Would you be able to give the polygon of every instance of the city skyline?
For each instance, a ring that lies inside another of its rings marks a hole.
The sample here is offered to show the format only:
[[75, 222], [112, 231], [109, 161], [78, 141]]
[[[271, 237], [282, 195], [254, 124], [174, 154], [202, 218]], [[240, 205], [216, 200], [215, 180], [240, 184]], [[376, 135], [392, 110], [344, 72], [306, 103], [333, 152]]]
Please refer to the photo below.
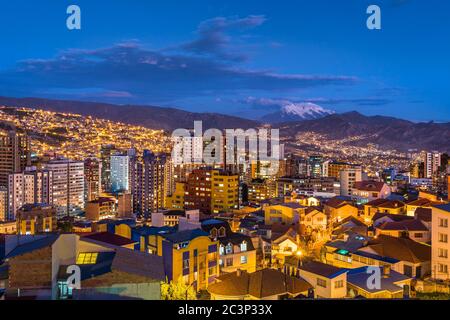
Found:
[[[81, 9], [81, 30], [68, 30], [65, 24], [68, 1], [56, 4], [46, 1], [28, 4], [28, 10], [24, 11], [16, 4], [4, 4], [0, 33], [0, 37], [8, 49], [0, 53], [0, 95], [109, 102], [119, 104], [144, 104], [175, 107], [194, 112], [216, 112], [257, 119], [287, 105], [294, 106], [312, 103], [339, 113], [355, 110], [367, 115], [385, 115], [417, 121], [449, 122], [450, 114], [447, 71], [450, 67], [447, 57], [450, 51], [449, 44], [443, 40], [449, 28], [444, 20], [450, 9], [448, 4], [436, 1], [426, 4], [415, 1], [380, 1], [382, 30], [368, 30], [366, 25], [368, 1], [353, 1], [336, 3], [328, 1], [306, 2], [288, 2], [279, 7], [274, 3], [230, 2], [223, 4], [208, 4], [202, 1], [189, 4], [181, 3], [149, 4], [133, 2], [133, 4], [77, 1]], [[18, 13], [22, 18], [14, 21], [12, 13]]]

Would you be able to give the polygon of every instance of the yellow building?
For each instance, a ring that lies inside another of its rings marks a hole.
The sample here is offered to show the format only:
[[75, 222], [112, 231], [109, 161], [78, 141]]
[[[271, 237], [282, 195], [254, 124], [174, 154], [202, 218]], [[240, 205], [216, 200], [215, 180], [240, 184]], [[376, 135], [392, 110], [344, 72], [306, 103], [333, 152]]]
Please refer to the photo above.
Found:
[[371, 221], [374, 215], [378, 212], [392, 214], [406, 214], [406, 206], [403, 202], [396, 200], [376, 199], [364, 204], [364, 221], [369, 224]]
[[227, 222], [216, 219], [208, 219], [202, 221], [202, 229], [208, 233], [211, 239], [216, 239], [220, 242], [219, 251], [219, 261], [220, 271], [226, 273], [233, 272], [239, 269], [249, 272], [255, 272], [257, 263], [256, 258], [256, 250], [253, 244], [251, 237], [240, 233], [234, 232], [232, 230]]
[[219, 170], [212, 170], [211, 181], [211, 211], [214, 213], [224, 212], [239, 208], [239, 176], [235, 175], [227, 174]]
[[51, 232], [55, 232], [57, 228], [56, 209], [52, 206], [40, 204], [28, 204], [23, 206], [18, 210], [16, 214], [17, 222], [17, 233], [24, 235], [32, 235], [42, 233]]
[[296, 203], [287, 203], [283, 204], [266, 206], [264, 209], [265, 219], [265, 225], [270, 225], [274, 223], [278, 223], [291, 224], [296, 223], [300, 221], [300, 217], [305, 213], [305, 207], [300, 205]]
[[17, 231], [17, 226], [16, 221], [0, 221], [0, 234], [15, 234]]
[[86, 214], [86, 218], [91, 221], [98, 221], [104, 219], [114, 218], [116, 213], [116, 201], [114, 198], [102, 197], [95, 200], [87, 202], [85, 208]]
[[254, 203], [259, 203], [264, 200], [276, 197], [276, 185], [275, 181], [267, 179], [266, 180], [260, 179], [253, 179], [248, 185], [248, 201]]
[[336, 197], [331, 199], [324, 204], [324, 213], [330, 218], [332, 222], [338, 222], [343, 220], [350, 216], [355, 217], [353, 218], [358, 218], [359, 209], [350, 201], [340, 199]]
[[165, 270], [169, 281], [178, 279], [181, 277], [186, 284], [194, 285], [197, 290], [202, 290], [207, 288], [209, 283], [211, 283], [219, 273], [219, 262], [218, 241], [211, 240], [208, 233], [198, 228], [193, 230], [186, 230], [178, 232], [166, 234], [159, 234], [157, 237], [160, 244], [157, 254], [163, 257], [165, 261]]
[[184, 210], [185, 196], [185, 191], [186, 193], [185, 187], [185, 183], [180, 182], [176, 182], [175, 190], [171, 195], [166, 197], [166, 205], [167, 209], [176, 210]]

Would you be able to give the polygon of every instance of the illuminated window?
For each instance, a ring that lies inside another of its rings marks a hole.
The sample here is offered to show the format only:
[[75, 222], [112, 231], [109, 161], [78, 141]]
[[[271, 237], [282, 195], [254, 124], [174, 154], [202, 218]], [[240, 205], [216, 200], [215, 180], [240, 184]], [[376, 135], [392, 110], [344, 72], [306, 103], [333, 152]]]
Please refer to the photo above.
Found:
[[98, 254], [99, 253], [79, 253], [78, 257], [77, 258], [76, 264], [95, 264], [97, 260]]

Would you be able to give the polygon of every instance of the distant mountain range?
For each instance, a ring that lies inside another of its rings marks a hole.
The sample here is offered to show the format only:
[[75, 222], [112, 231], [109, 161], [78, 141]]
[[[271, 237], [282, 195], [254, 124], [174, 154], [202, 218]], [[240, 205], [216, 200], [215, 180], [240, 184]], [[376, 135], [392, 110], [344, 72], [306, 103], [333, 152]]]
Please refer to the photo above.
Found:
[[266, 115], [261, 118], [261, 121], [274, 124], [274, 123], [287, 122], [309, 120], [318, 119], [334, 113], [336, 112], [326, 109], [325, 109], [320, 106], [313, 103], [308, 102], [302, 103], [295, 103], [287, 101], [283, 104], [282, 104], [279, 111], [272, 113]]
[[259, 123], [255, 121], [232, 116], [215, 113], [198, 113], [190, 112], [174, 108], [168, 108], [152, 106], [134, 105], [119, 105], [95, 102], [90, 102], [63, 100], [55, 100], [36, 98], [18, 98], [0, 97], [0, 105], [12, 107], [26, 107], [64, 113], [72, 113], [115, 121], [134, 125], [138, 125], [150, 128], [171, 131], [177, 128], [184, 128], [189, 129], [193, 128], [194, 120], [203, 122], [203, 128], [210, 128], [224, 129], [228, 128], [240, 128], [244, 129], [257, 127]]
[[356, 139], [351, 139], [348, 144], [362, 146], [372, 143], [379, 145], [382, 149], [393, 149], [404, 151], [412, 148], [450, 152], [450, 123], [415, 123], [410, 121], [384, 116], [365, 116], [357, 112], [350, 112], [339, 114], [335, 114], [331, 111], [312, 104], [288, 105], [281, 109], [279, 115], [261, 122], [215, 113], [194, 113], [172, 108], [165, 108], [152, 106], [130, 105], [117, 105], [102, 103], [43, 99], [37, 98], [14, 98], [0, 97], [0, 105], [12, 107], [25, 107], [65, 113], [73, 113], [142, 126], [150, 128], [171, 131], [177, 128], [192, 128], [195, 120], [202, 120], [204, 130], [211, 128], [223, 129], [228, 128], [255, 128], [265, 123], [272, 123], [272, 127], [279, 127], [281, 136], [286, 141], [294, 141], [297, 134], [301, 132], [315, 132], [321, 134], [330, 139], [345, 139], [353, 137], [360, 137]]
[[372, 143], [379, 145], [382, 149], [394, 149], [404, 151], [412, 148], [416, 148], [420, 150], [436, 150], [446, 152], [450, 152], [450, 122], [446, 123], [436, 123], [432, 122], [424, 123], [415, 123], [410, 121], [384, 116], [365, 116], [355, 111], [339, 114], [334, 114], [318, 119], [293, 123], [292, 122], [279, 125], [281, 135], [289, 139], [295, 139], [295, 135], [301, 132], [316, 132], [332, 139], [345, 139], [351, 137], [360, 137], [359, 139], [347, 143], [358, 146], [362, 146]]

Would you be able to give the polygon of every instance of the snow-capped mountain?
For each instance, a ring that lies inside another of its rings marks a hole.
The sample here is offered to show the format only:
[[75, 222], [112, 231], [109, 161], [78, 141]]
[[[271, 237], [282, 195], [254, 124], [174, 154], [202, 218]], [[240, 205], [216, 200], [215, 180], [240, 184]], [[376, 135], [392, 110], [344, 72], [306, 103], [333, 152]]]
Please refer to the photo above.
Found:
[[268, 114], [262, 117], [261, 120], [271, 123], [286, 122], [307, 120], [311, 120], [321, 118], [336, 112], [324, 108], [316, 104], [308, 102], [300, 102], [302, 103], [287, 101], [283, 101], [280, 105], [280, 110], [274, 113]]

